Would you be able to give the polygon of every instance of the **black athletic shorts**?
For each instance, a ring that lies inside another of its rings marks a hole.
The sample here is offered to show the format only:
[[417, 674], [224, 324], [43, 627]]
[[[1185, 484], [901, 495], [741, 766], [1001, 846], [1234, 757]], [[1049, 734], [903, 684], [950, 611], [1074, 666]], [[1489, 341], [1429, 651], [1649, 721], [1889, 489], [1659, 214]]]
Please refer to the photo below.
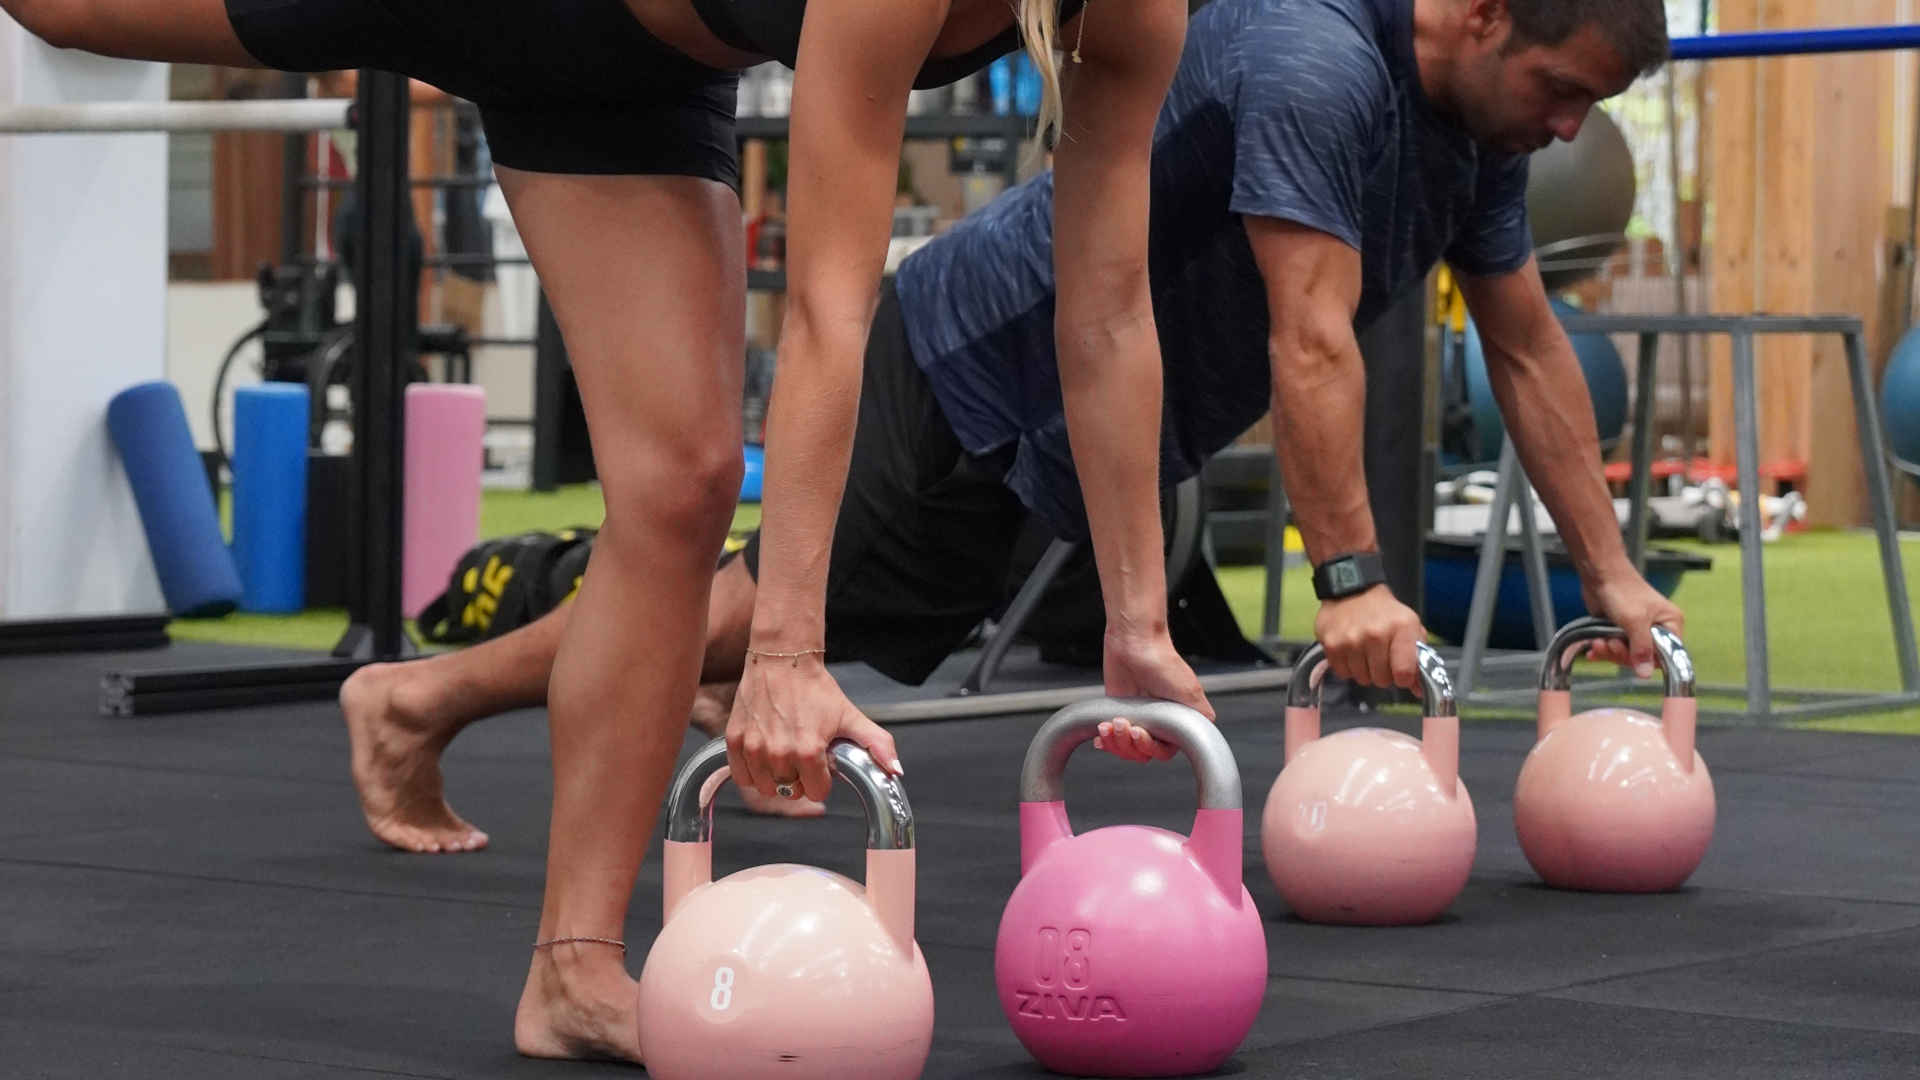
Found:
[[[1014, 550], [1030, 514], [1004, 481], [1005, 467], [965, 453], [911, 354], [898, 301], [890, 281], [884, 287], [869, 340], [849, 477], [830, 552], [826, 608], [826, 646], [829, 661], [861, 661], [902, 684], [919, 685], [1004, 601]], [[741, 554], [749, 571], [758, 579], [759, 535], [756, 531]]]
[[294, 73], [369, 68], [411, 76], [479, 106], [493, 159], [512, 168], [546, 173], [696, 176], [739, 186], [734, 126], [737, 74], [700, 65], [651, 35], [620, 0], [228, 0], [227, 13], [243, 47], [262, 64]]

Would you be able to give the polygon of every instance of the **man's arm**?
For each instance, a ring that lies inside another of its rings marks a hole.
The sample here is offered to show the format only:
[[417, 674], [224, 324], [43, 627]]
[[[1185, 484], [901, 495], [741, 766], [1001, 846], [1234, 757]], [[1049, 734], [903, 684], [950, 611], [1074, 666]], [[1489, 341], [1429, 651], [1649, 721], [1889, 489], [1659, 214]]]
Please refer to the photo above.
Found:
[[[1310, 562], [1316, 566], [1342, 555], [1379, 549], [1364, 472], [1365, 368], [1353, 324], [1361, 292], [1361, 256], [1356, 249], [1329, 234], [1278, 219], [1248, 216], [1245, 221], [1254, 256], [1266, 284], [1271, 322], [1269, 353], [1272, 376], [1275, 449]], [[1369, 685], [1413, 688], [1416, 680], [1415, 645], [1424, 635], [1417, 615], [1381, 585], [1362, 594], [1322, 604], [1315, 632], [1336, 675]]]
[[1532, 262], [1509, 274], [1458, 277], [1483, 345], [1489, 379], [1522, 466], [1542, 497], [1586, 587], [1590, 606], [1630, 631], [1630, 662], [1646, 677], [1653, 661], [1651, 626], [1658, 622], [1679, 634], [1684, 629], [1680, 612], [1643, 581], [1629, 559], [1604, 475], [1592, 401], [1575, 352], [1548, 301], [1536, 264]]

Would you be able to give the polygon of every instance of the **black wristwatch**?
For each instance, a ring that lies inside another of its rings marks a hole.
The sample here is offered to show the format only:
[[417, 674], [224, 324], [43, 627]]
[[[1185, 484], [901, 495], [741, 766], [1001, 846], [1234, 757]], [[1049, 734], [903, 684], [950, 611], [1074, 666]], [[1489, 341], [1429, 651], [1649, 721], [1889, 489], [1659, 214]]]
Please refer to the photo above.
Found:
[[1328, 561], [1315, 568], [1313, 579], [1315, 594], [1322, 602], [1350, 597], [1387, 582], [1382, 556], [1376, 552], [1361, 552], [1342, 555]]

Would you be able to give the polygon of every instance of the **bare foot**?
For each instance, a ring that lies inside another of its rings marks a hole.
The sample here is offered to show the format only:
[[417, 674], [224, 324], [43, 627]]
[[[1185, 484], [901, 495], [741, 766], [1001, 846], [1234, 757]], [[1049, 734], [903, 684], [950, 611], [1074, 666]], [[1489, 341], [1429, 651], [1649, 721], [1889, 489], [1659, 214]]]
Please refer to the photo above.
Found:
[[602, 944], [563, 944], [536, 951], [515, 1017], [515, 1047], [523, 1055], [536, 1058], [620, 1060], [639, 1064], [641, 1059], [637, 1021], [637, 982], [626, 972], [623, 952]]
[[[702, 685], [697, 692], [691, 712], [691, 722], [694, 727], [713, 738], [723, 737], [730, 716], [738, 683], [712, 683]], [[752, 789], [738, 788], [743, 800], [751, 814], [792, 818], [813, 818], [825, 816], [825, 804], [806, 799], [793, 800], [764, 796]]]
[[489, 837], [456, 814], [445, 801], [439, 758], [456, 729], [435, 723], [432, 709], [419, 700], [417, 671], [407, 670], [419, 662], [369, 665], [356, 671], [343, 685], [339, 696], [352, 747], [352, 774], [366, 822], [376, 837], [399, 849], [419, 853], [467, 852], [486, 847]]

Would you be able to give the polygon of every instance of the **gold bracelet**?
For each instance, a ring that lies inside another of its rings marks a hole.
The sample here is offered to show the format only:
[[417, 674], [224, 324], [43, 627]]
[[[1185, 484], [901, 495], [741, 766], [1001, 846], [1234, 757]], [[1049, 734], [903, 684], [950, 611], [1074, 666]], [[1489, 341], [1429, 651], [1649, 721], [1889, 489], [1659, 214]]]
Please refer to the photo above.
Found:
[[561, 944], [574, 943], [588, 943], [609, 945], [617, 947], [624, 952], [628, 950], [625, 942], [615, 939], [595, 937], [562, 937], [543, 942], [536, 942], [533, 949], [538, 950]]
[[816, 655], [825, 657], [825, 649], [811, 649], [792, 652], [772, 652], [759, 650], [749, 647], [746, 651], [746, 655], [750, 658], [787, 659], [792, 660], [792, 666], [797, 668], [799, 660], [804, 657]]

